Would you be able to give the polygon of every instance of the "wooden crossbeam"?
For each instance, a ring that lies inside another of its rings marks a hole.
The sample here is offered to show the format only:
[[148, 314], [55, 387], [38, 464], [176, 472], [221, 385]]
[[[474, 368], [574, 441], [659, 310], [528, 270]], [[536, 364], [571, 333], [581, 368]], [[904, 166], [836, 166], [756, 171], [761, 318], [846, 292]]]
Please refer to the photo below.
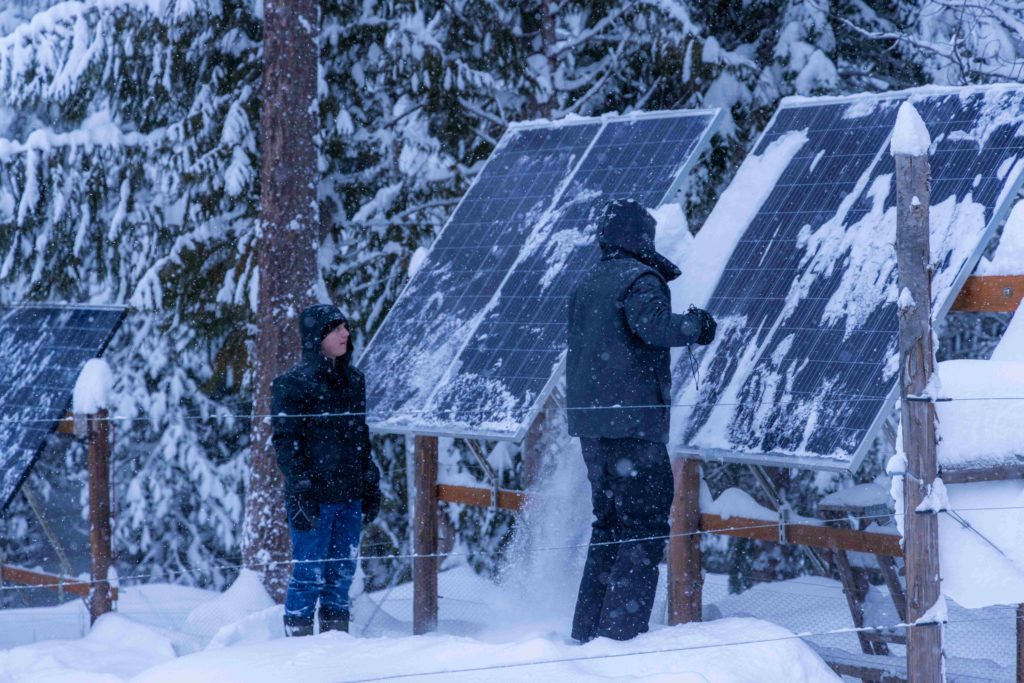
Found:
[[[803, 524], [787, 524], [787, 538], [791, 544], [892, 556], [902, 556], [898, 535], [863, 531], [844, 528]], [[739, 517], [724, 519], [719, 515], [701, 514], [700, 531], [778, 543], [779, 535], [777, 522]], [[440, 484], [436, 487], [438, 500], [456, 503], [486, 507], [491, 506], [491, 490], [484, 488], [445, 484]], [[527, 499], [526, 492], [501, 489], [498, 495], [498, 508], [515, 511], [523, 508]]]
[[1012, 463], [985, 467], [954, 469], [940, 467], [940, 476], [945, 484], [957, 484], [990, 481], [1001, 481], [1017, 479], [1024, 479], [1024, 463]]
[[[788, 540], [791, 544], [892, 556], [902, 556], [900, 545], [900, 537], [896, 535], [833, 527], [801, 524], [788, 524], [786, 527]], [[779, 542], [778, 524], [774, 521], [770, 521], [738, 517], [723, 518], [719, 516], [705, 513], [701, 515], [701, 530], [703, 531], [769, 542]]]
[[[490, 489], [457, 485], [439, 484], [437, 488], [437, 499], [443, 501], [485, 507], [492, 506], [492, 493]], [[497, 508], [515, 511], [521, 510], [524, 506], [526, 501], [526, 493], [519, 491], [504, 489], [499, 489], [497, 499]]]
[[[0, 567], [0, 580], [5, 583], [31, 587], [39, 587], [57, 590], [63, 589], [67, 593], [88, 599], [92, 582], [73, 578], [63, 577], [53, 574], [31, 570], [3, 563]], [[111, 599], [115, 602], [118, 598], [118, 591], [117, 587], [111, 587]]]
[[964, 312], [1015, 312], [1024, 295], [1024, 275], [999, 275], [997, 276], [973, 276], [969, 277], [950, 310]]

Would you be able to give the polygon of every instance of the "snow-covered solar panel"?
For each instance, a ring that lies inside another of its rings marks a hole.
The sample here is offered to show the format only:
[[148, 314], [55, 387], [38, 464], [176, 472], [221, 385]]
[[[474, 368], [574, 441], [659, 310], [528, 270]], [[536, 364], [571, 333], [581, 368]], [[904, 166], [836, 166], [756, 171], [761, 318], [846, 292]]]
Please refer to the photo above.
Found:
[[413, 277], [359, 363], [367, 375], [369, 423], [374, 430], [521, 440], [558, 376], [565, 351], [568, 296], [581, 275], [597, 257], [593, 223], [600, 208], [611, 199], [629, 196], [653, 208], [673, 195], [710, 138], [721, 116], [718, 110], [651, 113], [514, 126], [506, 133], [438, 238], [422, 268]]
[[85, 363], [101, 354], [124, 317], [125, 309], [121, 307], [95, 306], [28, 305], [0, 309], [0, 474], [0, 510], [5, 508], [17, 492], [49, 435], [70, 407], [73, 388]]
[[718, 339], [699, 354], [699, 387], [685, 361], [674, 368], [672, 451], [735, 461], [841, 470], [856, 468], [870, 446], [870, 440], [893, 407], [898, 385], [898, 349], [895, 176], [888, 143], [899, 105], [909, 97], [931, 132], [931, 247], [933, 259], [932, 304], [938, 321], [945, 314], [1021, 186], [1024, 160], [1024, 90], [1018, 87], [993, 86], [973, 89], [916, 90], [884, 95], [785, 101], [719, 203], [742, 198], [749, 203], [738, 226], [736, 209], [716, 208], [703, 230], [723, 233], [742, 232], [706, 305], [719, 321]]

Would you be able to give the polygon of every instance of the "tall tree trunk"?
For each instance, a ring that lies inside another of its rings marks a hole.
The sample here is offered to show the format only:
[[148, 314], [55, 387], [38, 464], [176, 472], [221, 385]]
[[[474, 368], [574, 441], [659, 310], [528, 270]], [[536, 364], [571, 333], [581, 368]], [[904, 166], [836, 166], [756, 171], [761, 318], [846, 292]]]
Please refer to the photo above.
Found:
[[317, 0], [266, 0], [264, 14], [264, 61], [261, 120], [261, 228], [258, 255], [259, 282], [254, 370], [254, 401], [250, 471], [243, 536], [243, 563], [262, 574], [265, 587], [278, 602], [283, 601], [290, 570], [290, 547], [282, 499], [282, 480], [269, 439], [270, 386], [273, 378], [291, 366], [299, 357], [298, 312], [315, 301], [316, 259], [319, 225], [316, 197], [318, 112], [317, 108], [318, 10]]

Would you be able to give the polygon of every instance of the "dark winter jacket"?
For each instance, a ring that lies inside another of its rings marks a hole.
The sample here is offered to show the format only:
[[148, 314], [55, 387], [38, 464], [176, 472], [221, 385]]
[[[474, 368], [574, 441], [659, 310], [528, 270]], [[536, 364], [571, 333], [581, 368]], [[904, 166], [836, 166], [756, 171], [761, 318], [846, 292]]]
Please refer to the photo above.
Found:
[[320, 345], [326, 334], [345, 321], [339, 309], [328, 305], [317, 305], [305, 309], [300, 316], [302, 359], [300, 363], [274, 380], [272, 387], [272, 419], [273, 441], [279, 466], [285, 477], [286, 496], [290, 507], [296, 503], [338, 503], [362, 500], [364, 517], [372, 520], [379, 508], [379, 472], [371, 457], [369, 434], [365, 418], [365, 383], [363, 375], [350, 365], [351, 341], [347, 353], [333, 362], [321, 354]]
[[598, 234], [602, 260], [582, 279], [570, 299], [567, 365], [568, 426], [570, 435], [591, 438], [632, 438], [667, 443], [669, 435], [669, 406], [671, 399], [670, 347], [698, 342], [703, 313], [673, 314], [667, 282], [679, 277], [681, 271], [654, 249], [655, 221], [643, 207], [632, 201], [610, 202], [600, 220]]

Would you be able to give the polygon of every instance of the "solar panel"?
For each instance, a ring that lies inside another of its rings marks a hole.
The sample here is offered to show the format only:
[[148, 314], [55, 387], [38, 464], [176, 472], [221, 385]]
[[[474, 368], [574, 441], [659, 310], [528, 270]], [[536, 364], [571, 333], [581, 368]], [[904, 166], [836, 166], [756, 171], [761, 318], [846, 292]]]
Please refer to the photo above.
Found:
[[0, 510], [5, 509], [17, 492], [49, 435], [68, 410], [75, 382], [85, 362], [101, 354], [124, 317], [125, 309], [121, 307], [85, 306], [30, 305], [0, 309], [0, 473]]
[[[713, 132], [721, 115], [716, 110], [671, 112], [577, 120], [571, 124], [531, 124], [514, 128], [505, 136], [437, 240], [423, 269], [415, 275], [359, 363], [368, 376], [368, 420], [375, 430], [521, 440], [559, 373], [564, 354], [568, 296], [578, 280], [596, 259], [594, 221], [600, 208], [610, 199], [629, 197], [655, 208], [675, 192]], [[510, 201], [521, 209], [517, 214], [500, 214], [490, 206]], [[534, 190], [538, 168], [550, 173], [541, 193]], [[459, 287], [458, 299], [434, 293], [446, 286]], [[537, 145], [537, 139], [560, 141], [558, 145]], [[468, 203], [481, 208], [476, 213], [463, 213]]]
[[[895, 175], [887, 144], [900, 103], [910, 98], [932, 134], [931, 235], [933, 266], [932, 297], [937, 319], [946, 312], [1021, 185], [1024, 160], [1024, 89], [990, 87], [964, 90], [923, 90], [868, 97], [828, 98], [784, 102], [746, 163], [761, 163], [787, 140], [799, 146], [741, 236], [707, 305], [721, 323], [715, 344], [699, 352], [699, 386], [684, 362], [675, 367], [672, 451], [736, 461], [841, 470], [856, 468], [870, 446], [870, 439], [892, 408], [898, 384], [898, 349]], [[703, 230], [716, 230], [713, 215]]]

